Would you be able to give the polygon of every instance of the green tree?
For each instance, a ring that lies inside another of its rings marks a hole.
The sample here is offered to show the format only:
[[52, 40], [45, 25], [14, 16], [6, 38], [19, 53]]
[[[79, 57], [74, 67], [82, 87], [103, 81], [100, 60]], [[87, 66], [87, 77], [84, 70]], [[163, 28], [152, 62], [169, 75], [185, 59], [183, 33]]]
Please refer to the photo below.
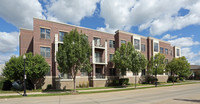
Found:
[[129, 63], [130, 61], [129, 68], [134, 74], [135, 72], [135, 87], [136, 89], [136, 84], [137, 80], [136, 75], [137, 74], [140, 72], [141, 72], [141, 70], [145, 69], [147, 64], [147, 61], [144, 55], [141, 53], [135, 50], [134, 49], [130, 55], [130, 59]]
[[121, 47], [116, 50], [113, 56], [113, 59], [111, 61], [115, 64], [115, 68], [119, 69], [121, 73], [122, 77], [123, 76], [127, 73], [126, 72], [130, 66], [129, 67], [130, 63], [130, 58], [129, 58], [132, 52], [135, 50], [134, 47], [130, 46], [132, 45], [129, 41], [127, 45], [126, 44], [122, 44]]
[[184, 77], [184, 78], [188, 77], [192, 74], [190, 70], [190, 64], [185, 57], [186, 56], [181, 56], [183, 57], [179, 57], [178, 63], [179, 67], [177, 67], [181, 70], [178, 72], [179, 77]]
[[[151, 74], [155, 75], [156, 78], [157, 74], [162, 74], [166, 71], [164, 71], [166, 66], [165, 57], [163, 54], [159, 53], [154, 56], [152, 56], [148, 64], [148, 68], [149, 68], [148, 72]], [[157, 68], [156, 66], [157, 64]]]
[[63, 45], [61, 45], [58, 49], [58, 51], [56, 55], [56, 57], [59, 67], [58, 65], [58, 69], [61, 73], [70, 74], [72, 77], [74, 85], [74, 92], [76, 92], [76, 77], [78, 70], [84, 69], [89, 72], [92, 70], [90, 62], [91, 49], [87, 38], [85, 34], [79, 33], [76, 29], [71, 31], [64, 36]]
[[[112, 62], [115, 63], [115, 67], [120, 70], [120, 71], [122, 74], [122, 76], [125, 75], [126, 71], [131, 71], [136, 74], [137, 73], [141, 71], [143, 69], [145, 69], [146, 65], [147, 62], [145, 57], [141, 53], [136, 50], [135, 49], [132, 43], [128, 42], [128, 44], [122, 44], [120, 48], [115, 51], [115, 54], [114, 54]], [[136, 80], [136, 76], [135, 79], [135, 86], [137, 81]]]
[[[33, 57], [32, 53], [26, 53], [26, 58], [25, 67], [27, 79], [31, 81], [34, 85], [34, 89], [36, 89], [36, 88], [40, 82], [40, 80], [44, 78], [45, 74], [49, 71], [49, 66], [48, 64], [42, 56], [37, 54], [34, 56]], [[6, 62], [6, 64], [3, 70], [3, 75], [10, 80], [14, 80], [15, 81], [20, 80], [18, 81], [23, 82], [24, 78], [24, 71], [23, 73], [24, 67], [24, 61], [23, 56], [15, 57], [17, 56], [12, 56], [8, 62]]]
[[191, 75], [190, 69], [190, 65], [187, 60], [184, 56], [177, 58], [173, 58], [173, 60], [169, 62], [166, 66], [167, 71], [172, 73], [171, 77], [172, 75], [172, 79], [174, 85], [175, 74], [176, 75], [178, 75], [180, 77], [189, 77], [187, 76]]

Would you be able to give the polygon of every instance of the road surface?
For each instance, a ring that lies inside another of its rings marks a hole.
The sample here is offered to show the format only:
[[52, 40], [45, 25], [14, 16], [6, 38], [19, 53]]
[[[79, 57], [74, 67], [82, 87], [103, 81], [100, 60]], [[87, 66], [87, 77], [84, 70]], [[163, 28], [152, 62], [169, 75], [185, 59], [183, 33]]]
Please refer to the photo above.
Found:
[[183, 85], [175, 86], [163, 87], [153, 88], [143, 89], [133, 90], [114, 92], [102, 93], [90, 94], [70, 95], [61, 96], [57, 96], [37, 97], [28, 97], [18, 98], [4, 99], [0, 99], [0, 104], [200, 104], [200, 84], [191, 84], [189, 85]]

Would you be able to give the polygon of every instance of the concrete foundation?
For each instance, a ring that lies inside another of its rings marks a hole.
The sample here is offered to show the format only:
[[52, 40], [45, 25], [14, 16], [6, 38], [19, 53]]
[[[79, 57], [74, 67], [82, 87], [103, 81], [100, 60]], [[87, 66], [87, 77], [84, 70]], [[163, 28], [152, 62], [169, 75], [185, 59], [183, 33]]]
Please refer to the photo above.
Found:
[[107, 80], [108, 79], [92, 79], [92, 83], [93, 87], [104, 87], [108, 85]]

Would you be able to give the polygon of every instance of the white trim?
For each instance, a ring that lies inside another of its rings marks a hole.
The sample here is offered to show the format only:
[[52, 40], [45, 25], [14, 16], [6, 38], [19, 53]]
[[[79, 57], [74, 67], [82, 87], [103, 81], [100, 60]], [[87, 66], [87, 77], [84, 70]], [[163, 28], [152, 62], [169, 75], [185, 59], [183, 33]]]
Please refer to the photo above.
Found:
[[[181, 48], [175, 46], [175, 58], [177, 58], [181, 57]], [[179, 56], [177, 56], [177, 49], [179, 49]]]
[[138, 39], [139, 41], [139, 49], [134, 48], [138, 51], [141, 52], [141, 36], [137, 35], [133, 35], [132, 37], [133, 41], [133, 45], [135, 48], [134, 43], [134, 39]]
[[[159, 40], [155, 39], [153, 39], [153, 55], [154, 57], [156, 53], [157, 55], [160, 51], [159, 44]], [[158, 43], [158, 52], [155, 52], [154, 49], [154, 43]]]

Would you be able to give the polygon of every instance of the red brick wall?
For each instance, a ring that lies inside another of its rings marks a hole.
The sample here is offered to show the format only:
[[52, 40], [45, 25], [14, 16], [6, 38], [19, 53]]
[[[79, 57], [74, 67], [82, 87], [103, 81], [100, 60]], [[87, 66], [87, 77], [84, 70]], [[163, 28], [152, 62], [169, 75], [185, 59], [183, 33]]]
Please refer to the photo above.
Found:
[[[59, 30], [60, 31], [70, 32], [71, 30], [76, 28], [78, 31], [83, 33], [87, 35], [90, 45], [92, 45], [92, 41], [94, 37], [102, 38], [101, 39], [101, 43], [104, 47], [106, 39], [107, 41], [107, 59], [109, 62], [109, 55], [110, 53], [113, 54], [115, 50], [114, 48], [109, 48], [109, 40], [115, 40], [114, 35], [107, 33], [93, 30], [85, 28], [77, 27], [69, 25], [54, 22], [46, 21], [47, 20], [34, 19], [34, 33], [33, 31], [34, 37], [34, 53], [36, 54], [40, 54], [40, 46], [46, 46], [51, 48], [51, 58], [46, 58], [46, 60], [52, 67], [55, 64], [53, 59], [54, 55], [54, 51], [52, 51], [54, 47], [55, 34], [59, 34]], [[41, 27], [50, 29], [50, 35], [51, 39], [50, 40], [46, 39], [41, 39], [40, 36], [40, 29]], [[105, 60], [105, 52], [102, 53], [104, 53], [103, 56]], [[56, 75], [58, 75], [58, 71], [56, 69]]]
[[[163, 55], [164, 54], [166, 59], [168, 59], [168, 61], [171, 61], [173, 58], [173, 54], [171, 57], [170, 52], [170, 50], [173, 50], [173, 48], [170, 44], [165, 42], [159, 41], [159, 48], [162, 47], [163, 49], [163, 53], [164, 51]], [[166, 49], [168, 49], [168, 53], [169, 54], [165, 54], [166, 53], [165, 50]]]
[[20, 43], [19, 41], [20, 51], [20, 55], [22, 55], [29, 52], [33, 52], [33, 31], [32, 30], [20, 29], [20, 38], [19, 39]]
[[141, 44], [144, 44], [145, 46], [145, 51], [143, 52], [142, 50], [141, 53], [147, 58], [148, 58], [147, 55], [148, 57], [147, 53], [148, 49], [147, 51], [147, 39], [143, 38], [141, 38]]

